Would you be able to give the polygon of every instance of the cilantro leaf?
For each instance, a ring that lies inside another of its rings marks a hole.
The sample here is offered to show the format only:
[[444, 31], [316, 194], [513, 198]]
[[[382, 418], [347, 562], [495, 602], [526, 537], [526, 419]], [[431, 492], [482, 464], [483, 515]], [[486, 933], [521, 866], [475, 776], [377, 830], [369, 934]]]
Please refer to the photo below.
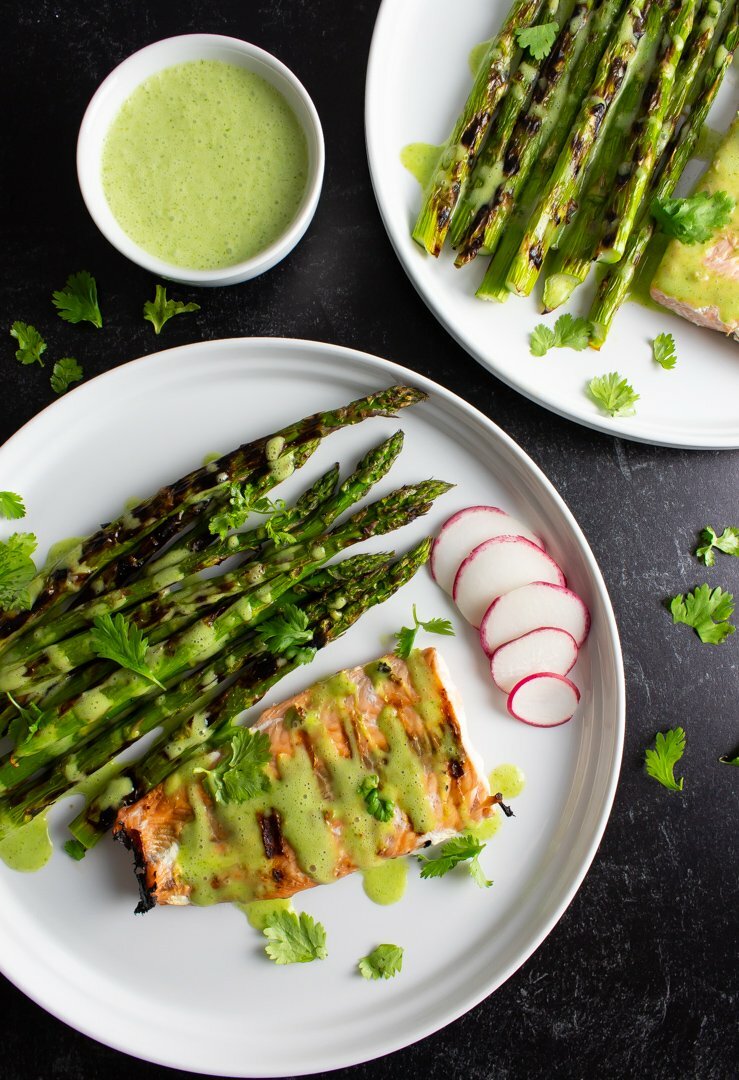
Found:
[[535, 356], [540, 357], [544, 355], [554, 346], [556, 341], [554, 331], [549, 327], [542, 323], [537, 325], [532, 332], [530, 336], [530, 353]]
[[358, 969], [363, 978], [369, 980], [388, 979], [393, 977], [401, 971], [404, 951], [402, 947], [391, 944], [380, 944], [371, 953], [359, 960]]
[[675, 624], [682, 623], [694, 628], [702, 642], [718, 645], [735, 631], [735, 626], [727, 621], [733, 612], [733, 595], [717, 587], [712, 590], [706, 583], [687, 594], [675, 596], [670, 603], [670, 610]]
[[479, 863], [479, 855], [485, 849], [485, 844], [467, 832], [453, 838], [444, 844], [436, 858], [430, 858], [419, 854], [418, 859], [422, 863], [421, 878], [432, 878], [444, 876], [461, 862], [470, 860], [469, 873], [480, 887], [489, 887], [493, 883], [486, 879]]
[[299, 915], [290, 911], [278, 911], [269, 917], [262, 932], [269, 941], [264, 950], [269, 958], [279, 965], [310, 962], [316, 959], [325, 959], [328, 954], [326, 946], [326, 932], [321, 923], [316, 923], [311, 916], [304, 912]]
[[25, 517], [26, 511], [23, 499], [18, 495], [9, 491], [0, 491], [0, 517], [7, 519], [20, 519]]
[[215, 768], [208, 770], [198, 770], [206, 773], [209, 786], [216, 802], [223, 804], [245, 802], [270, 788], [270, 781], [263, 768], [272, 760], [269, 735], [247, 728], [238, 728], [230, 740], [230, 756], [222, 758]]
[[88, 271], [81, 271], [69, 276], [64, 289], [55, 291], [52, 296], [53, 303], [60, 317], [64, 320], [74, 324], [84, 321], [88, 321], [98, 328], [102, 328], [102, 317], [98, 302], [96, 281]]
[[31, 600], [27, 588], [37, 572], [31, 557], [37, 546], [36, 536], [29, 533], [17, 533], [12, 535], [4, 542], [0, 542], [0, 608], [5, 611], [27, 609], [31, 607]]
[[69, 357], [64, 357], [57, 361], [54, 366], [50, 381], [51, 387], [55, 393], [60, 394], [64, 393], [72, 383], [82, 380], [84, 373], [82, 367], [76, 359]]
[[149, 680], [164, 689], [163, 685], [156, 677], [146, 662], [148, 641], [139, 628], [119, 612], [115, 617], [105, 614], [96, 616], [91, 634], [93, 647], [97, 656], [109, 659]]
[[602, 409], [613, 417], [635, 415], [634, 405], [640, 398], [627, 381], [616, 372], [592, 378], [588, 385], [588, 390], [592, 398]]
[[263, 526], [266, 534], [276, 547], [293, 543], [293, 538], [287, 527], [291, 524], [291, 515], [287, 512], [285, 500], [280, 499], [272, 500], [265, 496], [255, 502], [252, 508], [254, 513], [267, 516]]
[[454, 636], [455, 632], [450, 621], [446, 619], [436, 618], [426, 621], [418, 620], [416, 605], [413, 605], [413, 614], [414, 626], [410, 628], [404, 627], [395, 635], [396, 641], [395, 654], [403, 659], [407, 659], [414, 648], [415, 640], [418, 632], [421, 628], [427, 632], [444, 636]]
[[557, 320], [554, 327], [555, 341], [555, 347], [566, 347], [577, 351], [581, 351], [588, 347], [591, 328], [590, 324], [585, 318], [573, 316], [569, 314], [563, 314]]
[[224, 540], [230, 530], [240, 528], [244, 523], [254, 507], [254, 493], [250, 485], [246, 484], [242, 486], [233, 482], [229, 487], [229, 491], [226, 509], [212, 517], [209, 522], [209, 531]]
[[77, 838], [71, 838], [64, 843], [63, 848], [66, 853], [73, 859], [76, 861], [81, 861], [86, 855], [87, 849]]
[[563, 348], [570, 348], [577, 351], [582, 351], [588, 346], [591, 328], [590, 323], [582, 317], [574, 317], [569, 314], [563, 314], [557, 319], [553, 329], [543, 324], [537, 325], [531, 335], [530, 340], [530, 352], [536, 356], [544, 356], [552, 347]]
[[716, 532], [710, 525], [704, 528], [700, 534], [701, 543], [696, 550], [695, 555], [708, 567], [715, 565], [715, 556], [714, 549], [733, 556], [739, 556], [739, 527], [731, 526], [726, 527], [720, 537]]
[[675, 342], [672, 333], [660, 333], [653, 340], [652, 344], [654, 360], [664, 369], [669, 370], [674, 368], [677, 360]]
[[651, 213], [662, 232], [686, 245], [707, 242], [713, 236], [714, 232], [728, 224], [735, 208], [736, 202], [727, 192], [721, 191], [712, 193], [702, 191], [685, 198], [655, 198], [651, 205]]
[[469, 873], [479, 888], [488, 888], [492, 886], [493, 881], [486, 878], [485, 874], [479, 861], [479, 856], [474, 856], [469, 863]]
[[368, 811], [373, 817], [382, 822], [388, 822], [393, 818], [395, 807], [391, 800], [379, 795], [379, 777], [375, 774], [370, 774], [363, 781], [357, 791], [363, 798]]
[[193, 302], [185, 303], [167, 298], [165, 286], [157, 284], [155, 288], [155, 300], [144, 302], [143, 311], [143, 317], [152, 323], [155, 332], [158, 336], [166, 322], [176, 315], [200, 310], [200, 305]]
[[657, 733], [655, 740], [655, 748], [645, 750], [645, 766], [648, 774], [670, 790], [683, 791], [683, 778], [676, 780], [674, 776], [674, 767], [684, 754], [686, 739], [685, 733], [681, 726], [663, 733]]
[[519, 46], [528, 50], [534, 59], [541, 60], [549, 54], [556, 38], [558, 31], [557, 23], [551, 22], [518, 29], [514, 32]]
[[[259, 625], [258, 632], [262, 642], [269, 652], [275, 655], [284, 655], [290, 660], [303, 653], [312, 653], [315, 651], [299, 649], [313, 639], [313, 631], [309, 626], [309, 620], [304, 611], [293, 604], [288, 603], [281, 608], [275, 616]], [[300, 662], [307, 662], [306, 658]]]
[[26, 707], [20, 705], [15, 699], [10, 692], [6, 692], [6, 696], [17, 711], [18, 715], [11, 720], [8, 729], [8, 734], [16, 746], [35, 735], [39, 728], [46, 718], [46, 714], [35, 703], [31, 703]]
[[14, 354], [16, 358], [22, 365], [28, 365], [38, 362], [43, 368], [44, 364], [41, 357], [47, 346], [46, 342], [32, 325], [16, 321], [11, 325], [10, 334], [18, 343], [19, 347]]

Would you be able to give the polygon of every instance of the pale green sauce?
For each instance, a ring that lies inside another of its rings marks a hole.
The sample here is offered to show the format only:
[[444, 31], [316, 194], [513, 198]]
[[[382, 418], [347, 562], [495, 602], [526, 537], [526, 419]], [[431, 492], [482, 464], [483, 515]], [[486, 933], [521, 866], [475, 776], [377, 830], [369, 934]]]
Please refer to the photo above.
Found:
[[525, 775], [519, 767], [513, 764], [506, 763], [497, 766], [490, 774], [489, 779], [491, 792], [502, 794], [504, 800], [513, 799], [520, 795], [524, 789], [526, 781]]
[[[728, 225], [717, 232], [705, 243], [687, 245], [675, 240], [670, 242], [653, 280], [653, 285], [668, 296], [693, 308], [714, 308], [725, 325], [734, 326], [739, 322], [739, 282], [736, 276], [736, 236], [739, 230], [739, 118], [732, 125], [707, 171], [697, 186], [696, 191], [725, 191], [738, 200]], [[713, 253], [717, 246], [724, 249], [719, 260]]]
[[649, 309], [662, 313], [666, 311], [664, 307], [653, 300], [650, 294], [650, 287], [668, 245], [668, 238], [660, 233], [655, 233], [647, 248], [646, 253], [638, 269], [629, 294], [629, 300]]
[[[377, 722], [389, 749], [376, 750], [369, 765], [362, 750], [362, 716], [354, 683], [344, 672], [314, 686], [304, 704], [304, 715], [285, 723], [284, 737], [292, 751], [279, 754], [269, 771], [271, 788], [244, 803], [210, 804], [202, 785], [202, 774], [193, 773], [197, 760], [168, 779], [167, 789], [171, 794], [180, 783], [186, 785], [194, 817], [184, 825], [176, 861], [183, 882], [189, 885], [193, 904], [267, 899], [274, 886], [265, 854], [259, 819], [277, 812], [283, 837], [304, 874], [317, 884], [336, 881], [345, 854], [360, 871], [369, 871], [364, 888], [379, 903], [392, 903], [402, 895], [407, 867], [405, 860], [389, 860], [385, 853], [397, 827], [393, 822], [382, 822], [369, 813], [360, 786], [370, 771], [378, 774], [381, 795], [397, 805], [420, 835], [439, 827], [435, 800], [430, 798], [424, 786], [425, 769], [432, 760], [440, 792], [449, 782], [446, 766], [450, 749], [441, 700], [419, 653], [407, 661], [412, 683], [422, 700], [429, 741], [424, 751], [415, 746], [392, 705], [384, 706]], [[347, 753], [342, 753], [328, 732], [323, 717], [334, 715], [345, 735]], [[381, 695], [385, 677], [374, 664], [365, 669]], [[341, 822], [340, 842], [333, 825]]]
[[11, 869], [21, 872], [34, 872], [42, 868], [50, 859], [53, 850], [45, 814], [40, 814], [28, 823], [13, 831], [0, 841], [0, 860]]
[[479, 69], [486, 55], [491, 43], [491, 38], [479, 43], [473, 47], [468, 56], [468, 62], [469, 68], [473, 76], [477, 75]]
[[444, 149], [444, 145], [436, 145], [420, 142], [409, 144], [401, 149], [400, 160], [404, 167], [410, 172], [423, 188], [428, 185], [436, 169], [441, 154]]
[[274, 243], [293, 221], [305, 191], [308, 173], [308, 148], [302, 126], [282, 95], [260, 76], [234, 65], [207, 60], [178, 64], [147, 78], [122, 106], [106, 137], [102, 158], [102, 184], [112, 211], [124, 231], [146, 251], [178, 266], [206, 270], [229, 266], [251, 257]]
[[390, 905], [399, 902], [405, 893], [407, 885], [408, 869], [407, 859], [396, 858], [378, 866], [363, 871], [363, 889], [368, 898], [378, 905]]
[[718, 130], [705, 123], [699, 136], [693, 155], [693, 156], [702, 160], [711, 160], [716, 154], [724, 137], [725, 133]]
[[57, 541], [50, 546], [44, 565], [44, 569], [50, 567], [74, 549], [86, 539], [85, 537], [71, 537]]
[[277, 899], [271, 900], [253, 901], [249, 903], [237, 903], [233, 906], [244, 913], [250, 925], [258, 931], [263, 931], [269, 920], [275, 915], [281, 912], [292, 912], [294, 908], [290, 899]]
[[468, 831], [479, 840], [490, 840], [499, 830], [502, 823], [502, 816], [499, 810], [496, 809], [493, 815], [481, 822], [472, 824], [468, 827]]
[[203, 467], [205, 467], [217, 460], [222, 456], [220, 452], [210, 452], [205, 455], [202, 463]]

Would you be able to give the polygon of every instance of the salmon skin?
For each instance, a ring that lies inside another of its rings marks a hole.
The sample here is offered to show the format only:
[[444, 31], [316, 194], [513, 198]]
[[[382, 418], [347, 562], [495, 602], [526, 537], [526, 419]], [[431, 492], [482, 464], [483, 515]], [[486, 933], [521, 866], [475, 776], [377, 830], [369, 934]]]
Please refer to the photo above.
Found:
[[462, 704], [443, 659], [434, 648], [413, 651], [407, 660], [389, 654], [367, 665], [343, 671], [266, 710], [252, 728], [268, 735], [270, 759], [264, 767], [265, 790], [242, 802], [217, 801], [208, 776], [229, 749], [203, 752], [134, 804], [120, 811], [113, 833], [135, 852], [142, 897], [141, 911], [152, 906], [240, 902], [287, 897], [441, 841], [490, 817], [500, 796], [491, 796], [481, 761], [468, 740]]

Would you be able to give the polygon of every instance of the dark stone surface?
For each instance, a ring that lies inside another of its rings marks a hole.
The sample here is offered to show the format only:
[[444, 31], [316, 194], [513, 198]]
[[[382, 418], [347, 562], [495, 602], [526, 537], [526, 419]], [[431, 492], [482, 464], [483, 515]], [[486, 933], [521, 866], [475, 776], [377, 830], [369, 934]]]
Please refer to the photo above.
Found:
[[[522, 445], [565, 497], [589, 539], [609, 585], [621, 630], [628, 683], [628, 728], [622, 776], [611, 820], [594, 864], [568, 911], [540, 949], [494, 996], [439, 1034], [386, 1059], [335, 1074], [353, 1077], [493, 1078], [694, 1077], [722, 1080], [737, 1075], [737, 772], [715, 761], [738, 743], [737, 682], [739, 636], [718, 649], [702, 645], [687, 628], [672, 628], [662, 598], [706, 580], [739, 592], [739, 561], [723, 557], [715, 570], [704, 571], [690, 555], [697, 529], [709, 521], [720, 527], [739, 518], [739, 454], [669, 451], [614, 440], [565, 422], [522, 399], [483, 371], [446, 336], [419, 300], [391, 251], [373, 200], [364, 150], [363, 101], [365, 65], [377, 3], [328, 0], [220, 0], [150, 4], [90, 0], [85, 4], [4, 0], [4, 131], [1, 327], [18, 318], [34, 323], [48, 339], [50, 355], [76, 354], [90, 376], [155, 349], [203, 338], [268, 334], [322, 339], [378, 353], [427, 374], [475, 403]], [[160, 340], [141, 319], [142, 301], [153, 294], [153, 279], [120, 257], [97, 233], [80, 200], [74, 169], [75, 138], [85, 104], [100, 81], [123, 57], [153, 40], [187, 31], [213, 31], [245, 37], [278, 54], [308, 86], [324, 122], [328, 169], [320, 207], [308, 236], [288, 260], [257, 282], [196, 296], [195, 290], [177, 289], [177, 295], [203, 303], [199, 314], [171, 321]], [[4, 981], [0, 985], [0, 1075], [8, 1080], [151, 1080], [173, 1074], [111, 1051], [59, 1024]], [[52, 400], [47, 369], [19, 367], [6, 337], [0, 400], [0, 435], [7, 437]], [[51, 311], [49, 294], [82, 266], [96, 273], [105, 309], [105, 331], [66, 326]], [[686, 727], [685, 792], [674, 797], [642, 773], [642, 754], [657, 730], [680, 724]], [[146, 956], [133, 958], [146, 978]]]

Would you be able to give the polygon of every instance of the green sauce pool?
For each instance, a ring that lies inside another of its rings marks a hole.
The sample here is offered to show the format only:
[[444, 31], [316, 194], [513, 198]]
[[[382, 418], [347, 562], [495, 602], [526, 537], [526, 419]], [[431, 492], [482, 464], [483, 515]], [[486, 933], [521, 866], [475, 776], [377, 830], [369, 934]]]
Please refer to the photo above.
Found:
[[235, 265], [266, 249], [284, 233], [296, 215], [304, 195], [308, 176], [308, 147], [301, 124], [283, 96], [265, 80], [251, 71], [220, 61], [201, 60], [183, 63], [164, 69], [145, 80], [124, 103], [109, 130], [104, 144], [101, 169], [104, 194], [119, 225], [142, 249], [178, 267], [207, 270]]

